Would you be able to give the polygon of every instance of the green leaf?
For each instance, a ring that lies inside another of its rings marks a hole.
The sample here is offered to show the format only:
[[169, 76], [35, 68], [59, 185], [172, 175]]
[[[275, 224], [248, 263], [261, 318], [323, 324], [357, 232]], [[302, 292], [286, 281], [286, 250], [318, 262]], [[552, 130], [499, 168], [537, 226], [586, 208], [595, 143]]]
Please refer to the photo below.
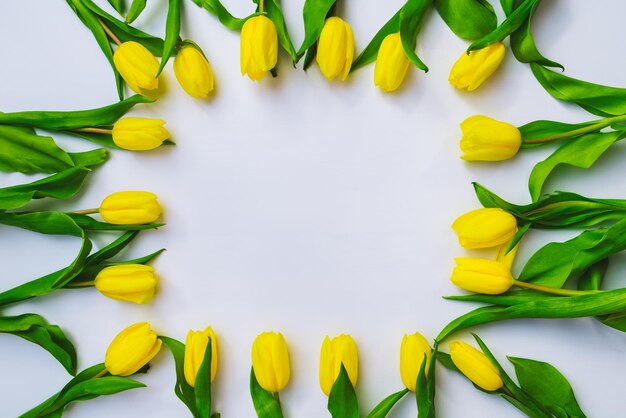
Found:
[[258, 418], [283, 418], [283, 415], [280, 404], [277, 398], [277, 393], [276, 397], [271, 393], [262, 388], [257, 381], [253, 368], [252, 367], [250, 377], [250, 391], [254, 407]]
[[606, 274], [608, 268], [609, 262], [608, 257], [595, 263], [588, 268], [581, 276], [578, 281], [578, 290], [600, 290], [602, 282]]
[[436, 392], [436, 363], [438, 348], [438, 344], [436, 341], [434, 346], [428, 367], [429, 373], [428, 380], [426, 374], [426, 356], [424, 356], [416, 381], [416, 399], [418, 410], [418, 418], [436, 418], [435, 396]]
[[107, 0], [120, 15], [123, 15], [124, 11], [124, 7], [123, 6], [124, 0]]
[[603, 133], [592, 133], [580, 136], [570, 140], [562, 145], [551, 155], [546, 159], [536, 164], [531, 173], [529, 179], [529, 190], [533, 201], [540, 197], [544, 183], [553, 171], [559, 165], [564, 164], [585, 169], [590, 167], [617, 141], [626, 136], [626, 132], [613, 132]]
[[342, 362], [340, 372], [331, 389], [328, 400], [328, 409], [331, 414], [332, 418], [359, 418], [358, 403], [356, 393], [346, 370]]
[[567, 379], [554, 367], [547, 363], [529, 359], [512, 357], [508, 357], [509, 361], [514, 365], [516, 375], [520, 385], [527, 393], [548, 409], [558, 408], [566, 412], [565, 417], [571, 417], [586, 418], [586, 416], [580, 408], [577, 402], [573, 391]]
[[70, 374], [76, 373], [76, 352], [74, 347], [70, 340], [66, 337], [60, 327], [48, 324], [44, 318], [35, 314], [25, 314], [17, 316], [0, 316], [0, 333], [8, 333], [23, 338], [40, 346], [53, 355]]
[[[98, 231], [131, 231], [153, 229], [159, 228], [165, 224], [156, 223], [127, 225], [119, 225], [98, 221], [87, 215], [70, 213], [64, 214], [69, 217], [81, 228], [85, 230]], [[0, 223], [2, 222], [2, 218], [0, 216]]]
[[510, 38], [511, 48], [518, 61], [526, 63], [535, 63], [550, 67], [557, 67], [564, 70], [564, 67], [559, 63], [549, 60], [540, 53], [536, 45], [531, 32], [531, 27], [532, 19], [540, 2], [536, 1], [532, 6], [524, 23], [518, 29], [511, 33]]
[[601, 85], [575, 79], [548, 69], [538, 64], [532, 63], [531, 68], [536, 78], [546, 91], [555, 98], [563, 101], [576, 104], [593, 114], [606, 117], [626, 114], [626, 89], [606, 86]]
[[166, 34], [163, 47], [161, 63], [157, 75], [161, 73], [170, 57], [175, 54], [176, 45], [180, 38], [179, 36], [180, 32], [181, 19], [180, 14], [180, 0], [168, 0], [168, 11], [166, 21]]
[[195, 402], [200, 418], [210, 418], [212, 401], [211, 396], [211, 376], [212, 372], [211, 368], [212, 360], [212, 342], [209, 336], [207, 347], [206, 347], [203, 359], [197, 374], [195, 385]]
[[468, 53], [473, 50], [482, 49], [492, 44], [503, 40], [525, 23], [535, 4], [540, 0], [524, 0], [511, 14], [507, 16], [506, 20], [500, 24], [497, 28], [481, 38], [472, 43], [467, 50]]
[[193, 0], [196, 5], [203, 8], [216, 17], [223, 25], [232, 30], [241, 30], [242, 27], [246, 20], [257, 14], [255, 13], [250, 15], [244, 18], [236, 18], [223, 6], [219, 0]]
[[505, 14], [505, 16], [508, 16], [514, 11], [515, 7], [516, 0], [500, 0], [500, 3], [503, 10]]
[[436, 355], [436, 360], [446, 368], [453, 371], [460, 372], [456, 366], [453, 362], [450, 355], [446, 353], [439, 351], [438, 351]]
[[497, 19], [493, 8], [490, 3], [484, 0], [434, 0], [434, 3], [440, 16], [454, 33], [462, 39], [473, 40], [483, 37], [497, 28]]
[[[276, 27], [279, 41], [284, 49], [290, 56], [294, 64], [298, 61], [298, 57], [288, 32], [283, 13], [280, 6], [279, 0], [265, 0], [265, 10], [267, 17], [272, 20]], [[254, 0], [257, 5], [259, 0]]]
[[100, 127], [112, 125], [136, 105], [142, 103], [151, 103], [155, 100], [137, 94], [119, 102], [102, 107], [93, 109], [76, 111], [30, 111], [7, 113], [0, 113], [0, 125], [17, 125], [56, 131], [65, 131], [89, 127]]
[[96, 166], [101, 164], [107, 160], [109, 156], [108, 151], [101, 148], [88, 151], [76, 153], [69, 153], [70, 157], [72, 160], [75, 166], [80, 167], [80, 166], [87, 167]]
[[0, 171], [10, 172], [15, 171], [28, 174], [43, 172], [46, 173], [53, 173], [63, 171], [75, 166], [69, 154], [59, 147], [56, 144], [51, 137], [38, 135], [30, 128], [7, 126], [0, 125]]
[[125, 23], [129, 24], [136, 20], [146, 7], [146, 0], [133, 0], [126, 16]]
[[187, 407], [194, 418], [199, 418], [200, 416], [197, 410], [195, 400], [194, 388], [189, 385], [186, 380], [184, 374], [184, 361], [185, 345], [175, 339], [163, 336], [160, 336], [161, 341], [169, 348], [175, 360], [176, 372], [176, 383], [174, 389], [176, 395]]
[[326, 19], [329, 13], [336, 2], [336, 0], [305, 0], [303, 8], [303, 17], [305, 32], [304, 40], [297, 53], [298, 61], [317, 41], [322, 31]]
[[382, 418], [386, 417], [391, 410], [399, 400], [403, 398], [409, 391], [407, 388], [392, 394], [387, 397], [380, 402], [367, 416], [367, 418]]
[[[531, 148], [549, 145], [553, 143], [550, 141], [532, 143], [532, 140], [549, 138], [558, 135], [571, 134], [566, 138], [569, 139], [576, 136], [577, 131], [591, 126], [598, 123], [598, 121], [592, 121], [576, 124], [571, 124], [554, 121], [544, 120], [538, 120], [522, 126], [518, 128], [520, 131], [522, 138], [522, 148]], [[605, 126], [599, 127], [596, 131], [600, 131]]]
[[401, 9], [376, 33], [376, 34], [366, 47], [357, 57], [352, 64], [350, 72], [352, 72], [376, 60], [379, 49], [385, 37], [389, 35], [400, 31], [400, 17]]
[[617, 289], [594, 294], [568, 297], [548, 297], [510, 306], [490, 306], [478, 308], [459, 317], [447, 324], [438, 336], [436, 340], [441, 341], [456, 332], [483, 324], [514, 319], [529, 318], [543, 318], [547, 319], [566, 318], [576, 318], [611, 314], [626, 310], [626, 289]]
[[412, 63], [423, 71], [427, 72], [428, 68], [415, 53], [415, 49], [417, 44], [417, 38], [422, 26], [424, 16], [433, 0], [408, 0], [400, 10], [399, 20], [400, 34], [403, 48], [409, 59]]

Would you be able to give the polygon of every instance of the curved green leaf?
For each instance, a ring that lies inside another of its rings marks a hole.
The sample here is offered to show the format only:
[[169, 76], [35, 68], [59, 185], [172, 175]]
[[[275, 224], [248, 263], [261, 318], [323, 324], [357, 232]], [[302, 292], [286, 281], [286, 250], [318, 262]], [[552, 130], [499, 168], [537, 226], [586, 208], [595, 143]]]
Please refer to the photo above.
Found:
[[354, 61], [349, 72], [352, 72], [376, 60], [379, 49], [385, 37], [389, 35], [400, 31], [400, 11], [398, 11], [376, 34], [366, 47], [357, 57]]
[[210, 337], [209, 337], [201, 365], [197, 373], [194, 391], [195, 391], [195, 404], [200, 418], [211, 418], [211, 413], [212, 402], [211, 395], [211, 382], [212, 346], [212, 342]]
[[48, 173], [53, 173], [63, 171], [72, 167], [75, 165], [70, 155], [58, 146], [51, 137], [38, 135], [30, 128], [7, 126], [0, 125], [0, 171], [10, 172], [15, 171], [28, 174], [41, 172]]
[[147, 1], [145, 0], [133, 0], [129, 8], [129, 10], [126, 16], [125, 23], [129, 24], [136, 20], [143, 11], [145, 9]]
[[230, 29], [240, 31], [246, 20], [257, 14], [255, 13], [243, 18], [236, 18], [223, 6], [219, 0], [193, 0], [196, 5], [203, 8], [216, 17], [225, 26]]
[[539, 0], [532, 5], [532, 6], [525, 22], [520, 27], [520, 28], [511, 33], [510, 38], [511, 49], [519, 62], [530, 63], [532, 62], [549, 67], [557, 67], [563, 70], [565, 69], [562, 65], [543, 56], [538, 50], [531, 32], [531, 27], [532, 19], [539, 4]]
[[436, 341], [431, 356], [428, 366], [429, 374], [427, 380], [426, 371], [426, 357], [425, 355], [419, 370], [416, 382], [416, 401], [418, 409], [418, 418], [436, 418], [435, 396], [436, 392], [436, 373], [435, 371], [438, 348], [438, 344]]
[[336, 2], [336, 0], [305, 0], [303, 8], [303, 17], [305, 32], [305, 36], [302, 44], [297, 52], [298, 61], [304, 54], [304, 53], [316, 43], [322, 31], [326, 19], [329, 13]]
[[177, 340], [169, 337], [159, 336], [161, 340], [170, 350], [175, 360], [176, 372], [176, 382], [174, 390], [176, 395], [187, 407], [194, 418], [199, 418], [200, 416], [196, 408], [194, 389], [187, 382], [184, 375], [184, 361], [185, 345]]
[[340, 372], [331, 389], [328, 400], [328, 409], [331, 414], [332, 418], [359, 418], [357, 396], [356, 398], [356, 393], [345, 368], [342, 362]]
[[180, 0], [168, 0], [168, 11], [166, 21], [166, 34], [164, 42], [161, 61], [157, 75], [161, 73], [165, 66], [171, 56], [175, 55], [176, 44], [180, 41], [180, 36], [179, 38], [181, 21], [180, 12]]
[[399, 20], [400, 34], [403, 48], [409, 59], [412, 63], [423, 71], [427, 72], [428, 68], [415, 53], [415, 49], [417, 44], [417, 37], [422, 26], [424, 16], [433, 0], [408, 0], [400, 11]]
[[250, 391], [254, 407], [258, 418], [283, 418], [283, 415], [280, 404], [277, 398], [277, 393], [276, 397], [271, 393], [263, 389], [259, 384], [256, 378], [253, 367], [250, 376]]
[[121, 15], [123, 15], [124, 12], [123, 7], [124, 0], [108, 0], [109, 4]]
[[485, 36], [497, 28], [497, 19], [493, 8], [490, 3], [484, 0], [434, 0], [434, 3], [440, 16], [452, 31], [461, 38], [467, 40], [475, 40]]
[[[279, 41], [283, 48], [290, 56], [294, 64], [298, 61], [298, 57], [288, 32], [283, 13], [280, 6], [279, 0], [265, 0], [265, 12], [267, 17], [271, 19], [276, 27]], [[259, 0], [254, 0], [257, 5]]]
[[398, 401], [404, 397], [410, 391], [406, 388], [402, 390], [392, 394], [387, 397], [380, 402], [367, 416], [367, 418], [385, 418]]
[[543, 146], [554, 143], [551, 141], [532, 143], [527, 142], [532, 140], [549, 138], [557, 135], [572, 134], [562, 139], [569, 139], [578, 135], [580, 132], [585, 133], [594, 132], [592, 131], [582, 132], [583, 128], [588, 128], [594, 125], [598, 125], [597, 132], [606, 126], [602, 125], [601, 127], [598, 121], [592, 121], [576, 124], [572, 124], [555, 121], [543, 120], [537, 120], [524, 125], [518, 128], [522, 137], [522, 148], [531, 148]]

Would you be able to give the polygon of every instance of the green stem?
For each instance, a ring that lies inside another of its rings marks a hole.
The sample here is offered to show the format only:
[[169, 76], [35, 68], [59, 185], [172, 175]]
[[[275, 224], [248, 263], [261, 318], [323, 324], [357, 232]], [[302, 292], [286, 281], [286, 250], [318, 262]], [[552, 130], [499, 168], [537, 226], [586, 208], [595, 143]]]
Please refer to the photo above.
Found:
[[98, 208], [92, 208], [90, 209], [78, 210], [70, 212], [70, 213], [75, 214], [82, 214], [84, 215], [100, 213]]
[[115, 42], [118, 46], [122, 43], [120, 40], [100, 18], [96, 18], [98, 19], [98, 21], [109, 38]]
[[73, 283], [71, 282], [64, 286], [64, 288], [79, 288], [90, 287], [95, 285], [95, 281], [81, 281], [79, 282]]
[[603, 291], [597, 290], [593, 290], [587, 291], [564, 289], [551, 287], [529, 283], [513, 279], [513, 284], [519, 287], [539, 291], [545, 293], [563, 296], [576, 296], [596, 294]]
[[108, 374], [109, 373], [107, 369], [106, 368], [100, 372], [94, 376], [93, 375], [92, 379], [96, 379], [100, 377], [102, 377]]
[[277, 403], [279, 408], [281, 411], [282, 413], [282, 408], [280, 399], [279, 394], [278, 392], [277, 392], [272, 393], [272, 394]]
[[83, 128], [80, 128], [71, 130], [74, 132], [82, 132], [89, 133], [104, 134], [108, 134], [108, 135], [112, 134], [112, 130], [108, 129], [91, 127], [87, 127]]
[[260, 13], [265, 13], [264, 0], [260, 0], [259, 3], [259, 9]]
[[592, 132], [598, 131], [612, 124], [626, 121], [626, 114], [624, 115], [616, 116], [603, 119], [597, 121], [594, 124], [570, 131], [542, 138], [526, 140], [521, 141], [525, 144], [536, 144], [550, 142], [567, 138], [571, 138]]

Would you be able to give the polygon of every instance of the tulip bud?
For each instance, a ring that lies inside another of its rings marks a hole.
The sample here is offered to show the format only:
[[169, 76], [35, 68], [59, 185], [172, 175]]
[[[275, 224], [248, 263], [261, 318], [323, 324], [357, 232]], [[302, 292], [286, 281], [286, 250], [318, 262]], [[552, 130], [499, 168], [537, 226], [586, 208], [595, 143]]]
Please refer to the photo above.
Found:
[[160, 351], [162, 341], [157, 338], [157, 334], [150, 329], [150, 325], [144, 321], [130, 326], [119, 333], [110, 344], [107, 350], [105, 358], [105, 365], [106, 369], [110, 374], [120, 376], [127, 376], [132, 375], [148, 363]]
[[285, 339], [281, 333], [269, 332], [265, 332], [258, 335], [255, 340], [252, 347], [252, 363], [255, 376], [259, 384], [264, 390], [274, 393], [281, 391], [287, 384], [290, 378], [290, 364], [289, 355]]
[[401, 345], [400, 354], [400, 372], [403, 383], [408, 390], [416, 392], [416, 382], [422, 363], [426, 360], [425, 369], [425, 374], [428, 375], [429, 364], [432, 352], [432, 350], [427, 340], [419, 332], [411, 335], [404, 335]]
[[320, 359], [320, 385], [323, 392], [328, 396], [334, 384], [340, 373], [342, 363], [353, 386], [356, 386], [358, 375], [358, 356], [356, 344], [351, 336], [343, 334], [332, 339], [328, 337], [325, 338], [322, 345]]
[[157, 196], [153, 193], [140, 191], [124, 191], [111, 194], [102, 201], [99, 211], [103, 219], [109, 223], [118, 225], [141, 224], [145, 224], [153, 222], [158, 219], [161, 213], [161, 208], [157, 200]]
[[517, 222], [515, 217], [511, 214], [499, 208], [483, 208], [463, 214], [453, 222], [452, 227], [458, 235], [460, 245], [466, 248], [487, 248], [494, 247], [509, 242], [517, 232]]
[[153, 298], [158, 279], [153, 268], [149, 266], [140, 264], [121, 264], [104, 268], [97, 275], [94, 282], [95, 286], [101, 293], [109, 298], [142, 304], [148, 303]]
[[276, 66], [278, 54], [278, 38], [276, 28], [272, 20], [263, 15], [259, 15], [249, 18], [244, 24], [241, 31], [240, 61], [241, 71], [242, 75], [248, 75], [251, 80], [258, 81], [262, 80], [266, 73]]
[[138, 94], [143, 94], [143, 90], [154, 90], [158, 88], [158, 78], [159, 62], [149, 50], [140, 43], [132, 41], [121, 43], [115, 51], [113, 57], [115, 67], [129, 87]]
[[521, 133], [515, 126], [480, 115], [476, 115], [468, 118], [460, 124], [463, 136], [460, 142], [461, 149], [464, 153], [461, 159], [469, 161], [499, 161], [509, 159], [516, 155], [522, 143]]
[[354, 54], [354, 37], [350, 25], [339, 17], [329, 17], [325, 22], [317, 44], [317, 52], [316, 59], [322, 73], [328, 80], [332, 80], [339, 76], [345, 81], [350, 71]]
[[217, 368], [217, 341], [216, 336], [212, 328], [208, 327], [203, 331], [196, 331], [190, 330], [187, 335], [185, 347], [184, 362], [184, 373], [186, 381], [190, 386], [195, 387], [196, 377], [204, 359], [206, 349], [208, 344], [209, 338], [211, 339], [211, 365], [210, 378], [211, 382], [215, 379]]
[[456, 258], [455, 261], [457, 265], [454, 269], [450, 280], [457, 286], [465, 290], [478, 293], [494, 295], [503, 293], [509, 290], [513, 284], [513, 279], [509, 267], [502, 262], [493, 260], [474, 258]]
[[154, 149], [162, 145], [164, 141], [170, 138], [170, 134], [164, 126], [165, 121], [157, 119], [142, 118], [136, 117], [125, 117], [117, 121], [114, 125], [112, 131], [112, 138], [114, 143], [119, 147], [128, 150], [141, 151]]
[[456, 366], [468, 379], [481, 388], [487, 391], [495, 391], [499, 389], [503, 386], [503, 382], [501, 378], [498, 370], [486, 356], [481, 352], [468, 344], [459, 341], [450, 343], [450, 353], [452, 361]]
[[497, 69], [503, 60], [506, 50], [504, 46], [500, 41], [491, 45], [481, 49], [472, 51], [468, 55], [465, 51], [454, 65], [451, 70], [449, 77], [449, 82], [456, 87], [460, 89], [467, 89], [467, 91], [473, 91], [482, 85]]
[[175, 75], [179, 83], [188, 94], [195, 98], [206, 98], [214, 88], [214, 79], [212, 70], [205, 56], [199, 48], [192, 43], [186, 42], [176, 55], [173, 66]]
[[409, 60], [403, 48], [401, 40], [400, 33], [393, 33], [385, 37], [379, 48], [376, 60], [374, 79], [375, 85], [380, 87], [385, 92], [392, 92], [399, 88], [405, 78], [409, 65]]

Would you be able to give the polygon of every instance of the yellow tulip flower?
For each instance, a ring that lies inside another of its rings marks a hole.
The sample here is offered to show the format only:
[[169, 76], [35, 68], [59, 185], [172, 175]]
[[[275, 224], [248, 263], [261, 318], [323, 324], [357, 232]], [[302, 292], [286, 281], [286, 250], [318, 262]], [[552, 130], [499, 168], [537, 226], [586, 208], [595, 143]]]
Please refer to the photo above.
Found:
[[161, 214], [161, 208], [157, 200], [157, 196], [153, 193], [141, 191], [122, 191], [110, 195], [103, 200], [100, 206], [99, 211], [103, 219], [109, 223], [118, 225], [141, 224], [145, 224], [153, 222], [157, 220]]
[[278, 38], [276, 28], [272, 20], [263, 15], [259, 15], [246, 20], [241, 31], [240, 62], [242, 76], [248, 74], [249, 78], [255, 81], [259, 81], [263, 79], [266, 73], [275, 67], [277, 63], [278, 51]]
[[419, 333], [409, 335], [405, 334], [401, 343], [400, 356], [400, 372], [403, 383], [408, 390], [416, 392], [416, 382], [422, 363], [426, 360], [425, 371], [426, 375], [428, 374], [429, 364], [432, 353], [432, 350], [426, 338]]
[[339, 76], [344, 81], [349, 74], [353, 59], [354, 53], [354, 36], [350, 25], [339, 17], [329, 17], [325, 22], [318, 41], [316, 60], [322, 73], [328, 80], [332, 80]]
[[467, 89], [467, 91], [473, 91], [479, 87], [497, 70], [504, 58], [506, 50], [504, 46], [500, 41], [491, 45], [481, 49], [472, 51], [468, 55], [465, 51], [451, 69], [449, 80], [451, 84], [460, 89]]
[[265, 332], [258, 335], [255, 340], [252, 347], [252, 363], [255, 376], [260, 386], [265, 390], [274, 393], [281, 391], [287, 384], [290, 378], [290, 363], [288, 350], [285, 339], [281, 333], [271, 332]]
[[150, 325], [144, 321], [130, 326], [119, 333], [110, 344], [107, 350], [105, 358], [105, 365], [106, 369], [110, 374], [120, 376], [128, 376], [134, 374], [156, 356], [160, 349], [162, 342], [157, 338], [157, 334], [151, 330]]
[[517, 232], [517, 222], [515, 217], [511, 214], [499, 208], [483, 208], [466, 213], [455, 220], [452, 227], [458, 235], [460, 245], [466, 248], [487, 248], [494, 247], [509, 242]]
[[504, 293], [512, 287], [514, 282], [510, 269], [507, 265], [499, 261], [475, 258], [456, 258], [455, 261], [457, 265], [454, 269], [450, 280], [457, 286], [465, 290], [478, 293], [491, 295]]
[[186, 339], [184, 359], [184, 375], [187, 382], [190, 386], [195, 387], [197, 375], [202, 363], [208, 345], [209, 337], [211, 340], [211, 365], [210, 378], [211, 382], [215, 379], [217, 368], [218, 358], [217, 343], [217, 339], [213, 329], [209, 326], [203, 331], [196, 331], [190, 330], [187, 335]]
[[481, 388], [487, 391], [495, 391], [499, 389], [504, 385], [498, 370], [484, 354], [475, 348], [463, 342], [458, 341], [450, 343], [450, 353], [452, 361], [456, 366], [468, 379]]
[[488, 117], [480, 115], [475, 115], [464, 120], [460, 125], [463, 135], [460, 144], [461, 149], [464, 153], [461, 158], [468, 161], [499, 161], [509, 159], [516, 155], [519, 150], [522, 143], [521, 132], [514, 126], [507, 123], [498, 121]]
[[178, 52], [174, 60], [173, 66], [175, 75], [179, 83], [188, 94], [195, 98], [206, 98], [214, 88], [214, 79], [212, 70], [208, 61], [202, 52], [196, 47], [186, 43]]
[[119, 120], [115, 123], [111, 132], [113, 141], [118, 147], [128, 150], [138, 151], [149, 150], [157, 148], [166, 140], [170, 138], [170, 134], [167, 129], [163, 127], [165, 121], [157, 119], [134, 117], [126, 117]]
[[140, 304], [144, 304], [150, 302], [154, 295], [158, 281], [158, 277], [152, 267], [140, 264], [121, 264], [107, 267], [100, 271], [97, 275], [94, 282], [96, 288], [104, 295], [110, 298]]
[[380, 87], [385, 92], [392, 92], [399, 88], [405, 78], [409, 65], [409, 60], [403, 48], [401, 40], [400, 33], [394, 33], [386, 36], [380, 46], [376, 60], [374, 79], [375, 85]]
[[145, 91], [150, 91], [158, 88], [158, 78], [159, 62], [149, 50], [140, 43], [132, 41], [122, 43], [115, 51], [113, 58], [115, 66], [118, 71], [128, 86], [137, 93], [141, 94]]
[[343, 334], [336, 337], [331, 340], [328, 336], [324, 339], [321, 350], [320, 359], [320, 385], [323, 392], [328, 396], [336, 380], [340, 373], [342, 363], [346, 370], [349, 378], [353, 386], [356, 385], [358, 377], [358, 356], [356, 344], [352, 337], [348, 335]]

